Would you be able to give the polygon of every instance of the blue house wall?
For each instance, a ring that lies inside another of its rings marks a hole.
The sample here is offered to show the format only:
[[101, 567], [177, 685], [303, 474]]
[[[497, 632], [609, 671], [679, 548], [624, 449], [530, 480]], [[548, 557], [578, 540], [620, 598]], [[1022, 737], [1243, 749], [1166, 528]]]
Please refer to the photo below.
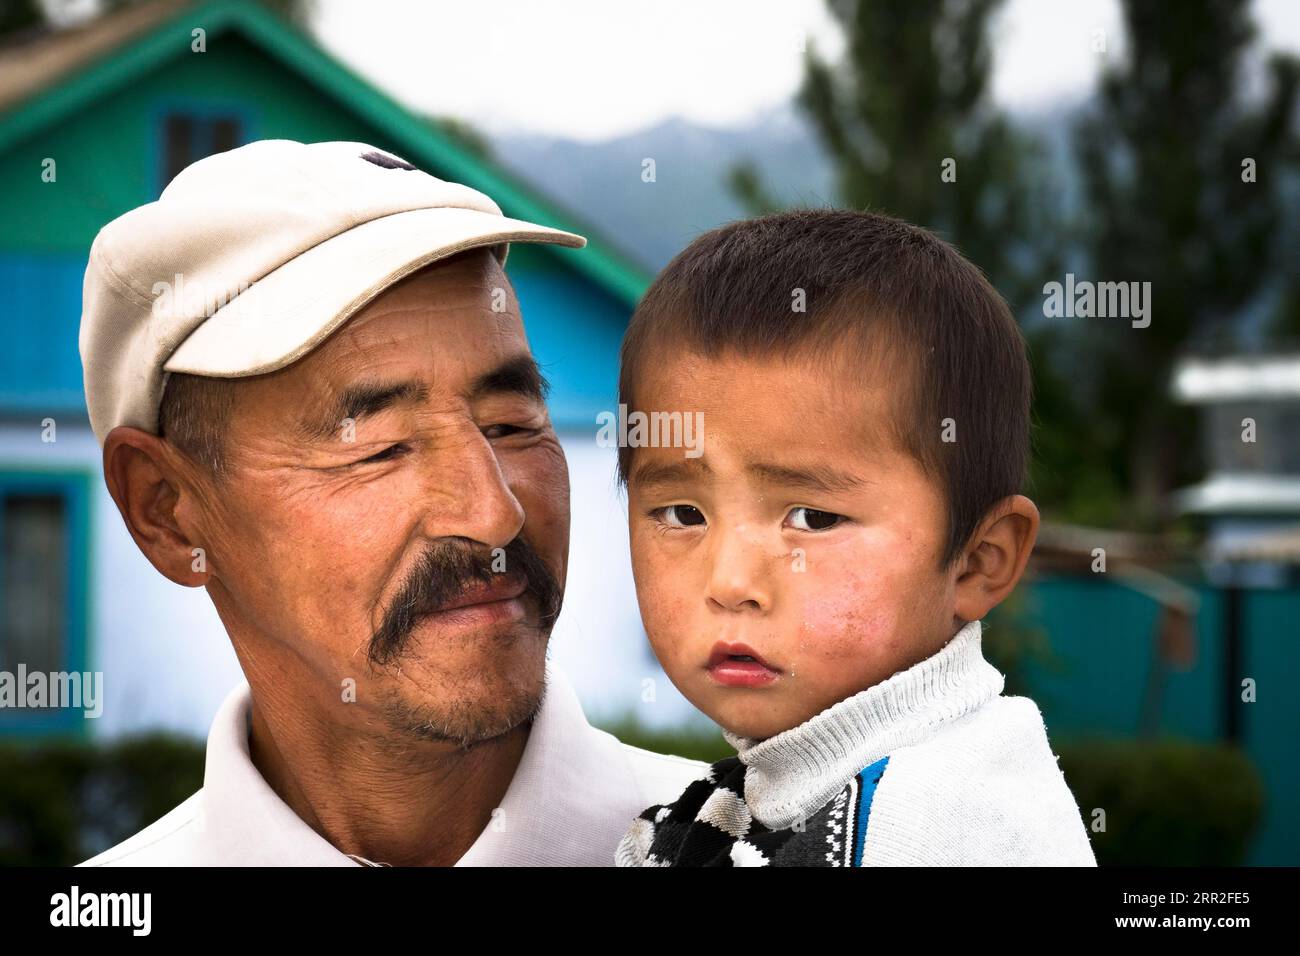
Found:
[[[1300, 857], [1300, 763], [1296, 759], [1300, 729], [1300, 696], [1292, 692], [1300, 677], [1300, 588], [1243, 591], [1244, 614], [1240, 674], [1227, 674], [1224, 643], [1226, 607], [1222, 591], [1204, 582], [1193, 584], [1201, 603], [1195, 619], [1195, 657], [1188, 668], [1168, 670], [1152, 733], [1209, 742], [1224, 740], [1224, 709], [1231, 693], [1240, 723], [1240, 745], [1261, 775], [1269, 801], [1248, 862], [1258, 865], [1293, 865]], [[1044, 577], [1029, 584], [1027, 618], [1050, 634], [1050, 661], [1032, 664], [1025, 669], [1031, 694], [1042, 710], [1053, 741], [1103, 736], [1132, 740], [1143, 731], [1142, 706], [1156, 656], [1155, 640], [1158, 606], [1153, 600], [1117, 583], [1076, 577]], [[1240, 681], [1248, 676], [1256, 681], [1257, 698], [1249, 703], [1240, 700]]]

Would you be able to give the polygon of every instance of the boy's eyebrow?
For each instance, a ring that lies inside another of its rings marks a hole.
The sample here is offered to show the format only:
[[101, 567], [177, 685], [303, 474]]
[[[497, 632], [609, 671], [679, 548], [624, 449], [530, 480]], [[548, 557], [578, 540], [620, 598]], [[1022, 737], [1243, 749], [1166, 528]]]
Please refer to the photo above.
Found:
[[831, 493], [857, 491], [870, 482], [846, 472], [825, 466], [792, 467], [763, 462], [754, 462], [747, 465], [747, 471], [765, 483], [785, 486], [811, 489]]
[[678, 461], [659, 463], [644, 460], [634, 467], [628, 483], [641, 486], [669, 484], [679, 482], [710, 473], [710, 468], [702, 458], [691, 458]]
[[[766, 462], [750, 462], [746, 468], [748, 473], [764, 483], [829, 492], [844, 492], [860, 490], [871, 482], [846, 472], [829, 467], [792, 467]], [[634, 468], [629, 482], [642, 486], [675, 483], [710, 474], [709, 466], [703, 458], [667, 462], [644, 461]]]

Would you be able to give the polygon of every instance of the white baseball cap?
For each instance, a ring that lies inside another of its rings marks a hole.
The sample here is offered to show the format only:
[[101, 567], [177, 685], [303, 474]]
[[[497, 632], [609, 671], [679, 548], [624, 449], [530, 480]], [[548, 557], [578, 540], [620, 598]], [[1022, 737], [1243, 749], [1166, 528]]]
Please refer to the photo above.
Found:
[[385, 288], [434, 261], [474, 248], [491, 247], [503, 265], [510, 242], [538, 242], [581, 248], [587, 241], [579, 235], [506, 217], [489, 197], [469, 187], [435, 178], [387, 152], [362, 143], [265, 140], [200, 160], [179, 173], [156, 201], [127, 212], [101, 229], [92, 246], [84, 283], [79, 342], [90, 423], [101, 445], [111, 428], [125, 424], [155, 433], [167, 373], [178, 372], [217, 377], [242, 377], [275, 371], [306, 355]]

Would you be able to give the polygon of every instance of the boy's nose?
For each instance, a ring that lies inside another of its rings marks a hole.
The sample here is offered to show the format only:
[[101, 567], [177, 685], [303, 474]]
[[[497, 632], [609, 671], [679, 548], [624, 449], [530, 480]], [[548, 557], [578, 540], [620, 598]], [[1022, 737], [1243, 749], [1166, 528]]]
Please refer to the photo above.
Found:
[[714, 552], [710, 577], [706, 591], [706, 600], [713, 606], [729, 611], [767, 612], [771, 605], [769, 578], [770, 561], [763, 548], [747, 534], [744, 528], [738, 528], [732, 533], [722, 536]]

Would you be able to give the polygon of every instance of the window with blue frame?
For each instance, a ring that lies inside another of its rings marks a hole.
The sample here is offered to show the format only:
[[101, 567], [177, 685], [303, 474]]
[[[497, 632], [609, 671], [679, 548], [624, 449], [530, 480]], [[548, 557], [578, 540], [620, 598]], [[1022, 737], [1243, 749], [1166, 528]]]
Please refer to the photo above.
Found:
[[246, 132], [241, 118], [233, 114], [210, 114], [175, 110], [164, 115], [162, 122], [162, 141], [161, 188], [165, 187], [178, 173], [189, 165], [205, 157], [243, 145]]
[[[87, 665], [88, 476], [82, 473], [0, 472], [0, 668], [12, 683], [21, 674], [85, 673]], [[0, 735], [33, 736], [54, 733], [80, 734], [85, 731], [84, 711], [74, 708], [0, 706]]]

